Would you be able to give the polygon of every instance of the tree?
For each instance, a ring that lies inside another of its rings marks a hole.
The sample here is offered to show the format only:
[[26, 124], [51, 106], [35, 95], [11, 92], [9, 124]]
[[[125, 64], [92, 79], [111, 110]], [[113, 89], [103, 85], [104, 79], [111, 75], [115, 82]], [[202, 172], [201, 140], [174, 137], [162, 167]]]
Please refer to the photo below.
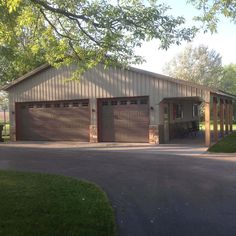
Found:
[[[103, 62], [105, 66], [115, 64], [128, 65], [142, 62], [144, 59], [134, 53], [135, 47], [140, 47], [144, 41], [148, 41], [154, 39], [159, 39], [161, 48], [167, 49], [171, 44], [179, 44], [183, 40], [190, 41], [196, 33], [196, 28], [186, 28], [182, 27], [185, 21], [183, 17], [174, 17], [167, 14], [169, 7], [163, 4], [158, 5], [156, 0], [145, 1], [139, 0], [117, 0], [117, 2], [105, 0], [72, 0], [68, 1], [62, 0], [0, 0], [0, 47], [11, 51], [10, 53], [0, 54], [3, 59], [3, 65], [7, 61], [9, 66], [13, 70], [12, 75], [21, 74], [38, 64], [46, 62], [55, 66], [68, 65], [72, 63], [78, 63], [81, 73], [88, 69], [97, 65], [98, 63]], [[4, 75], [2, 79], [9, 80], [12, 73]], [[6, 55], [11, 56], [7, 58]]]
[[13, 80], [23, 74], [40, 65], [44, 62], [43, 57], [40, 57], [40, 55], [33, 55], [24, 51], [19, 50], [18, 51], [16, 47], [10, 48], [12, 47], [0, 46], [0, 86], [4, 84]]
[[223, 90], [236, 95], [236, 64], [231, 64], [226, 66], [225, 65], [224, 70], [223, 77], [221, 83], [221, 87]]
[[3, 110], [8, 110], [8, 98], [7, 93], [0, 91], [0, 109]]
[[211, 86], [215, 87], [219, 87], [222, 76], [222, 72], [223, 68], [222, 67], [221, 57], [215, 50], [210, 50], [207, 46], [201, 45], [195, 48], [189, 44], [181, 53], [176, 56], [168, 63], [166, 65], [164, 69], [165, 73], [176, 78], [194, 82], [203, 85]]
[[217, 30], [217, 25], [220, 19], [220, 15], [230, 19], [233, 23], [236, 23], [236, 1], [234, 0], [213, 0], [215, 1], [208, 0], [188, 0], [188, 2], [192, 3], [198, 10], [202, 11], [202, 15], [195, 17], [195, 19], [201, 21], [205, 23], [206, 29], [210, 29], [211, 32], [216, 32]]

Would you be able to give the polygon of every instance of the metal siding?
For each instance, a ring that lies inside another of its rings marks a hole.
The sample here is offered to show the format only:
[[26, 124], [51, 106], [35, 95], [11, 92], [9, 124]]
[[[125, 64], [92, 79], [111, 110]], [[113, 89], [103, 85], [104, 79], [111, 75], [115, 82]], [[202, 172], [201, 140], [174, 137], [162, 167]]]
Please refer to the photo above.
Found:
[[[10, 97], [11, 97], [10, 104], [11, 109], [14, 110], [14, 103], [17, 102], [37, 101], [64, 100], [77, 99], [122, 97], [137, 96], [149, 96], [150, 101], [150, 105], [157, 109], [152, 116], [151, 123], [154, 124], [158, 124], [159, 117], [158, 113], [158, 104], [164, 97], [183, 96], [191, 96], [191, 85], [189, 86], [159, 79], [153, 76], [128, 70], [111, 68], [105, 69], [101, 64], [99, 66], [87, 72], [80, 78], [79, 82], [75, 81], [65, 82], [71, 75], [76, 66], [69, 68], [65, 67], [58, 69], [50, 68], [40, 72], [34, 76], [23, 81], [17, 85], [9, 89]], [[208, 96], [209, 91], [193, 88], [195, 92], [192, 93], [195, 97], [197, 95], [204, 99], [209, 97]], [[13, 119], [11, 117], [11, 123], [14, 123]]]
[[139, 93], [138, 90], [139, 85], [138, 84], [139, 80], [138, 82], [138, 73], [134, 73], [134, 96], [138, 96]]
[[[151, 78], [149, 81], [149, 91], [150, 97], [149, 101], [150, 103], [150, 107], [153, 107], [154, 109], [154, 102], [155, 100], [153, 95], [153, 91], [155, 84], [154, 85], [154, 80]], [[154, 110], [151, 110], [150, 113], [150, 125], [154, 124], [156, 122], [154, 121], [155, 117]]]
[[163, 96], [165, 97], [169, 97], [168, 94], [168, 82], [167, 81], [163, 81]]
[[153, 101], [153, 105], [154, 111], [153, 109], [154, 117], [153, 124], [150, 125], [156, 125], [154, 124], [158, 123], [159, 119], [159, 106], [158, 108], [159, 100], [159, 80], [157, 80], [153, 78], [152, 81], [153, 79], [154, 84], [151, 96], [150, 96]]
[[163, 95], [163, 80], [159, 80], [159, 95], [160, 99], [159, 99], [161, 102], [161, 98], [165, 97]]

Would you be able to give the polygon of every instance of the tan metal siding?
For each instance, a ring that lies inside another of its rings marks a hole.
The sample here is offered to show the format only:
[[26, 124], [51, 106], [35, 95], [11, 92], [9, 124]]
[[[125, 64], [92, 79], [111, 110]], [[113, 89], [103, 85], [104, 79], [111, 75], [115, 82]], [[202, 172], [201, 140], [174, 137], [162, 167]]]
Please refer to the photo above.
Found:
[[[9, 88], [10, 98], [10, 107], [13, 112], [14, 110], [14, 102], [41, 101], [61, 100], [86, 99], [91, 98], [93, 101], [90, 109], [96, 109], [96, 98], [126, 97], [133, 96], [150, 96], [150, 105], [155, 109], [150, 114], [151, 125], [159, 124], [159, 102], [165, 97], [201, 96], [203, 100], [208, 99], [209, 92], [192, 86], [169, 81], [162, 78], [158, 78], [151, 75], [130, 70], [126, 70], [115, 68], [104, 69], [104, 68], [101, 64], [95, 68], [87, 72], [77, 81], [71, 80], [73, 81], [66, 82], [71, 76], [75, 66], [69, 67], [64, 67], [59, 69], [49, 68], [23, 81], [10, 89]], [[96, 124], [96, 117], [94, 116], [91, 123]], [[11, 115], [11, 123], [14, 124], [14, 121]]]

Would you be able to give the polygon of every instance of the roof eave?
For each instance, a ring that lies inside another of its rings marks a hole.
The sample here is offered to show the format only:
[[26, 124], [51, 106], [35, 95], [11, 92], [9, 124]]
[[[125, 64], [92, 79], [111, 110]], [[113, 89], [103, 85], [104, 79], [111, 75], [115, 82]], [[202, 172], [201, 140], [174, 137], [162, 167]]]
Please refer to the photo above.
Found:
[[15, 80], [11, 82], [11, 83], [4, 86], [0, 88], [2, 90], [7, 91], [13, 87], [14, 86], [26, 79], [27, 79], [36, 74], [50, 67], [52, 67], [48, 64], [44, 64], [31, 71], [27, 73]]

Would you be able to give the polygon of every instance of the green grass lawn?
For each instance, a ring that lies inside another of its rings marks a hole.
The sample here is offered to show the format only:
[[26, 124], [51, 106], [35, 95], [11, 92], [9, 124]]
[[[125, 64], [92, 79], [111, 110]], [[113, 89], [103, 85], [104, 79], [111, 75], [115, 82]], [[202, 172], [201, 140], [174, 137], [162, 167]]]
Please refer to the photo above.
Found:
[[53, 175], [7, 171], [0, 171], [0, 235], [7, 236], [60, 236], [112, 236], [116, 235], [116, 231], [114, 215], [113, 211], [105, 193], [101, 191], [98, 187], [90, 183], [80, 181], [67, 177]]
[[236, 132], [233, 133], [227, 136], [211, 147], [210, 147], [208, 151], [212, 152], [229, 153], [235, 153], [236, 151]]

